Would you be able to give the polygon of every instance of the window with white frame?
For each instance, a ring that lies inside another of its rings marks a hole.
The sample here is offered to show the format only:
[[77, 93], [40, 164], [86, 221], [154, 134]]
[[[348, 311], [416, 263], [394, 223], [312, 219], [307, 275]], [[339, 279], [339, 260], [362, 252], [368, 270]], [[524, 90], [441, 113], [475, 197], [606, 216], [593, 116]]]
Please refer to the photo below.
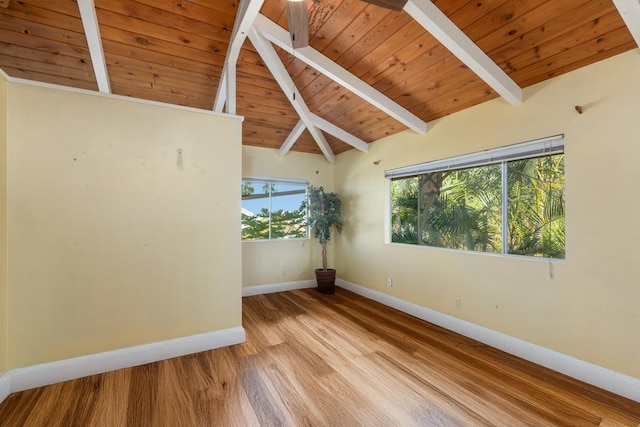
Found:
[[442, 160], [386, 171], [385, 176], [391, 180], [391, 242], [495, 253], [565, 259], [564, 139], [562, 135]]
[[247, 178], [242, 181], [241, 191], [242, 197], [242, 210], [241, 214], [242, 222], [242, 240], [298, 239], [308, 237], [307, 213], [302, 204], [306, 199], [306, 193], [307, 181], [270, 179]]

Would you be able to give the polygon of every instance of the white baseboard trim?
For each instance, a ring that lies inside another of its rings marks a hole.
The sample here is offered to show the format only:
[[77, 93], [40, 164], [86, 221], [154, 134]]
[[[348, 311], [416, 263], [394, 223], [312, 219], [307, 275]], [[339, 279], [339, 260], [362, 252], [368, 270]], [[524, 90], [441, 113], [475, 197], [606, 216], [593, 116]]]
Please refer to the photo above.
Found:
[[0, 376], [0, 403], [2, 403], [11, 392], [11, 381], [10, 372], [7, 372]]
[[640, 403], [640, 380], [599, 366], [504, 334], [433, 310], [338, 278], [335, 284], [343, 288], [418, 318], [424, 320], [514, 355], [595, 386], [636, 401]]
[[299, 289], [312, 288], [317, 286], [316, 281], [314, 280], [306, 280], [302, 281], [298, 281], [263, 285], [244, 287], [242, 290], [242, 297], [273, 293], [294, 290]]
[[184, 337], [89, 355], [11, 370], [0, 378], [0, 397], [2, 397], [2, 378], [9, 376], [10, 393], [16, 392], [83, 377], [158, 361], [237, 344], [245, 342], [245, 332], [243, 327], [234, 327], [228, 329]]

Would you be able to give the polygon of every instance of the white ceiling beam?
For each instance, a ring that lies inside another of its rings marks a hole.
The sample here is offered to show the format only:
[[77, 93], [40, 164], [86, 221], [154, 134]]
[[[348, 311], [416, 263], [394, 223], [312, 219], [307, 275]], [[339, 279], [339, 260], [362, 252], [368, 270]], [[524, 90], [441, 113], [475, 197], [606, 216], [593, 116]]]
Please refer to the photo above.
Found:
[[93, 0], [78, 0], [78, 5], [84, 30], [95, 75], [98, 88], [100, 92], [110, 94], [111, 90], [101, 37], [94, 2]]
[[226, 102], [228, 114], [236, 114], [236, 66], [240, 51], [247, 37], [249, 31], [265, 0], [241, 0], [238, 9], [234, 26], [228, 47], [227, 52], [214, 103], [214, 111], [221, 113]]
[[330, 163], [335, 163], [335, 156], [322, 132], [313, 124], [310, 111], [296, 87], [294, 83], [270, 42], [253, 30], [249, 30], [249, 38], [260, 56], [282, 90], [318, 145], [320, 149]]
[[342, 129], [323, 118], [315, 114], [311, 113], [311, 118], [315, 126], [350, 145], [363, 152], [368, 152], [369, 148], [369, 144]]
[[451, 52], [473, 71], [501, 96], [512, 105], [518, 105], [522, 103], [522, 89], [494, 62], [435, 5], [429, 0], [409, 0], [403, 9]]
[[613, 0], [615, 5], [632, 35], [637, 45], [640, 46], [640, 4], [638, 0]]
[[300, 120], [295, 126], [288, 136], [287, 138], [280, 148], [278, 154], [282, 157], [286, 156], [286, 155], [290, 150], [295, 143], [302, 134], [306, 128], [304, 121]]
[[428, 125], [418, 117], [354, 75], [325, 56], [310, 46], [293, 50], [289, 33], [278, 25], [260, 13], [255, 19], [254, 27], [262, 36], [305, 63], [384, 112], [419, 134], [426, 134]]
[[220, 78], [215, 100], [214, 99], [213, 111], [218, 112], [223, 112], [224, 107], [226, 102], [227, 94], [227, 80], [228, 68], [226, 60], [225, 61], [222, 72]]
[[[309, 113], [314, 126], [343, 141], [357, 149], [363, 152], [368, 152], [369, 148], [369, 144], [342, 129], [323, 118], [313, 113]], [[300, 119], [278, 151], [280, 156], [285, 156], [299, 138], [306, 128], [304, 121]]]
[[[225, 74], [226, 84], [222, 91], [225, 93], [226, 105], [226, 113], [235, 115], [237, 111], [237, 96], [236, 98], [237, 90], [237, 63], [233, 62], [229, 62], [227, 65]], [[225, 68], [223, 68], [223, 73], [225, 70]]]

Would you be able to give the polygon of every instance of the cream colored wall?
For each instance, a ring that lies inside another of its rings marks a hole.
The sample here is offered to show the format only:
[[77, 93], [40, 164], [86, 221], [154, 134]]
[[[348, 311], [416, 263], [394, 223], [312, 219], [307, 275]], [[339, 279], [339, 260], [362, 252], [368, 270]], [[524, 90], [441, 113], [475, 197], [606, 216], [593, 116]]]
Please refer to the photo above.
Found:
[[[640, 278], [635, 269], [640, 259], [640, 229], [638, 225], [640, 169], [640, 124], [638, 120], [640, 93], [640, 51], [636, 49], [608, 60], [553, 79], [525, 90], [525, 104], [513, 108], [500, 99], [492, 101], [431, 123], [426, 137], [407, 132], [374, 143], [366, 156], [353, 150], [337, 157], [335, 178], [337, 190], [345, 200], [346, 214], [345, 232], [337, 245], [337, 267], [341, 278], [504, 333], [636, 378], [640, 378], [640, 310]], [[566, 262], [554, 262], [384, 243], [387, 189], [384, 170], [562, 133], [565, 134], [566, 171]], [[579, 115], [573, 108], [582, 104], [585, 114]], [[454, 309], [456, 298], [462, 298], [462, 308]], [[387, 277], [393, 278], [393, 288], [386, 288]], [[371, 160], [382, 160], [377, 167]]]
[[[9, 369], [217, 330], [241, 326], [241, 245], [238, 237], [241, 169], [241, 123], [238, 119], [28, 85], [11, 82], [9, 86], [8, 180], [9, 276]], [[177, 149], [183, 149], [183, 166], [177, 166]]]
[[0, 376], [8, 370], [8, 344], [7, 340], [8, 310], [7, 257], [7, 159], [7, 112], [6, 108], [7, 96], [7, 80], [0, 72]]
[[[248, 241], [242, 242], [242, 255], [243, 287], [260, 285], [284, 283], [296, 281], [315, 279], [314, 270], [321, 267], [321, 253], [320, 246], [316, 240], [298, 240]], [[277, 150], [244, 146], [242, 159], [243, 177], [302, 179], [308, 179], [311, 185], [322, 186], [327, 190], [333, 191], [333, 166], [329, 164], [323, 156], [296, 152], [291, 152], [284, 157], [279, 157]], [[330, 264], [333, 265], [334, 251], [331, 246], [328, 250]]]

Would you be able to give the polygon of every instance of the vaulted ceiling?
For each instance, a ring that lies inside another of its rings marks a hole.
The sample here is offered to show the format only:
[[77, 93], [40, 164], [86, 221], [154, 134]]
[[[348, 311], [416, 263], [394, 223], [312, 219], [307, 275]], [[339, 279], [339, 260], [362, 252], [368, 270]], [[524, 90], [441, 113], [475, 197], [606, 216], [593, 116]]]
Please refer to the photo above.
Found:
[[[427, 131], [427, 122], [500, 96], [515, 106], [523, 88], [637, 47], [640, 4], [635, 0], [409, 0], [403, 11], [396, 12], [358, 0], [309, 0], [310, 47], [297, 50], [288, 47], [286, 0], [0, 0], [0, 68], [10, 76], [209, 110], [227, 107], [244, 116], [243, 144], [281, 149], [325, 154], [328, 158], [354, 147], [365, 151], [368, 143], [409, 128], [419, 132]], [[233, 61], [233, 46], [240, 47], [237, 62]]]

